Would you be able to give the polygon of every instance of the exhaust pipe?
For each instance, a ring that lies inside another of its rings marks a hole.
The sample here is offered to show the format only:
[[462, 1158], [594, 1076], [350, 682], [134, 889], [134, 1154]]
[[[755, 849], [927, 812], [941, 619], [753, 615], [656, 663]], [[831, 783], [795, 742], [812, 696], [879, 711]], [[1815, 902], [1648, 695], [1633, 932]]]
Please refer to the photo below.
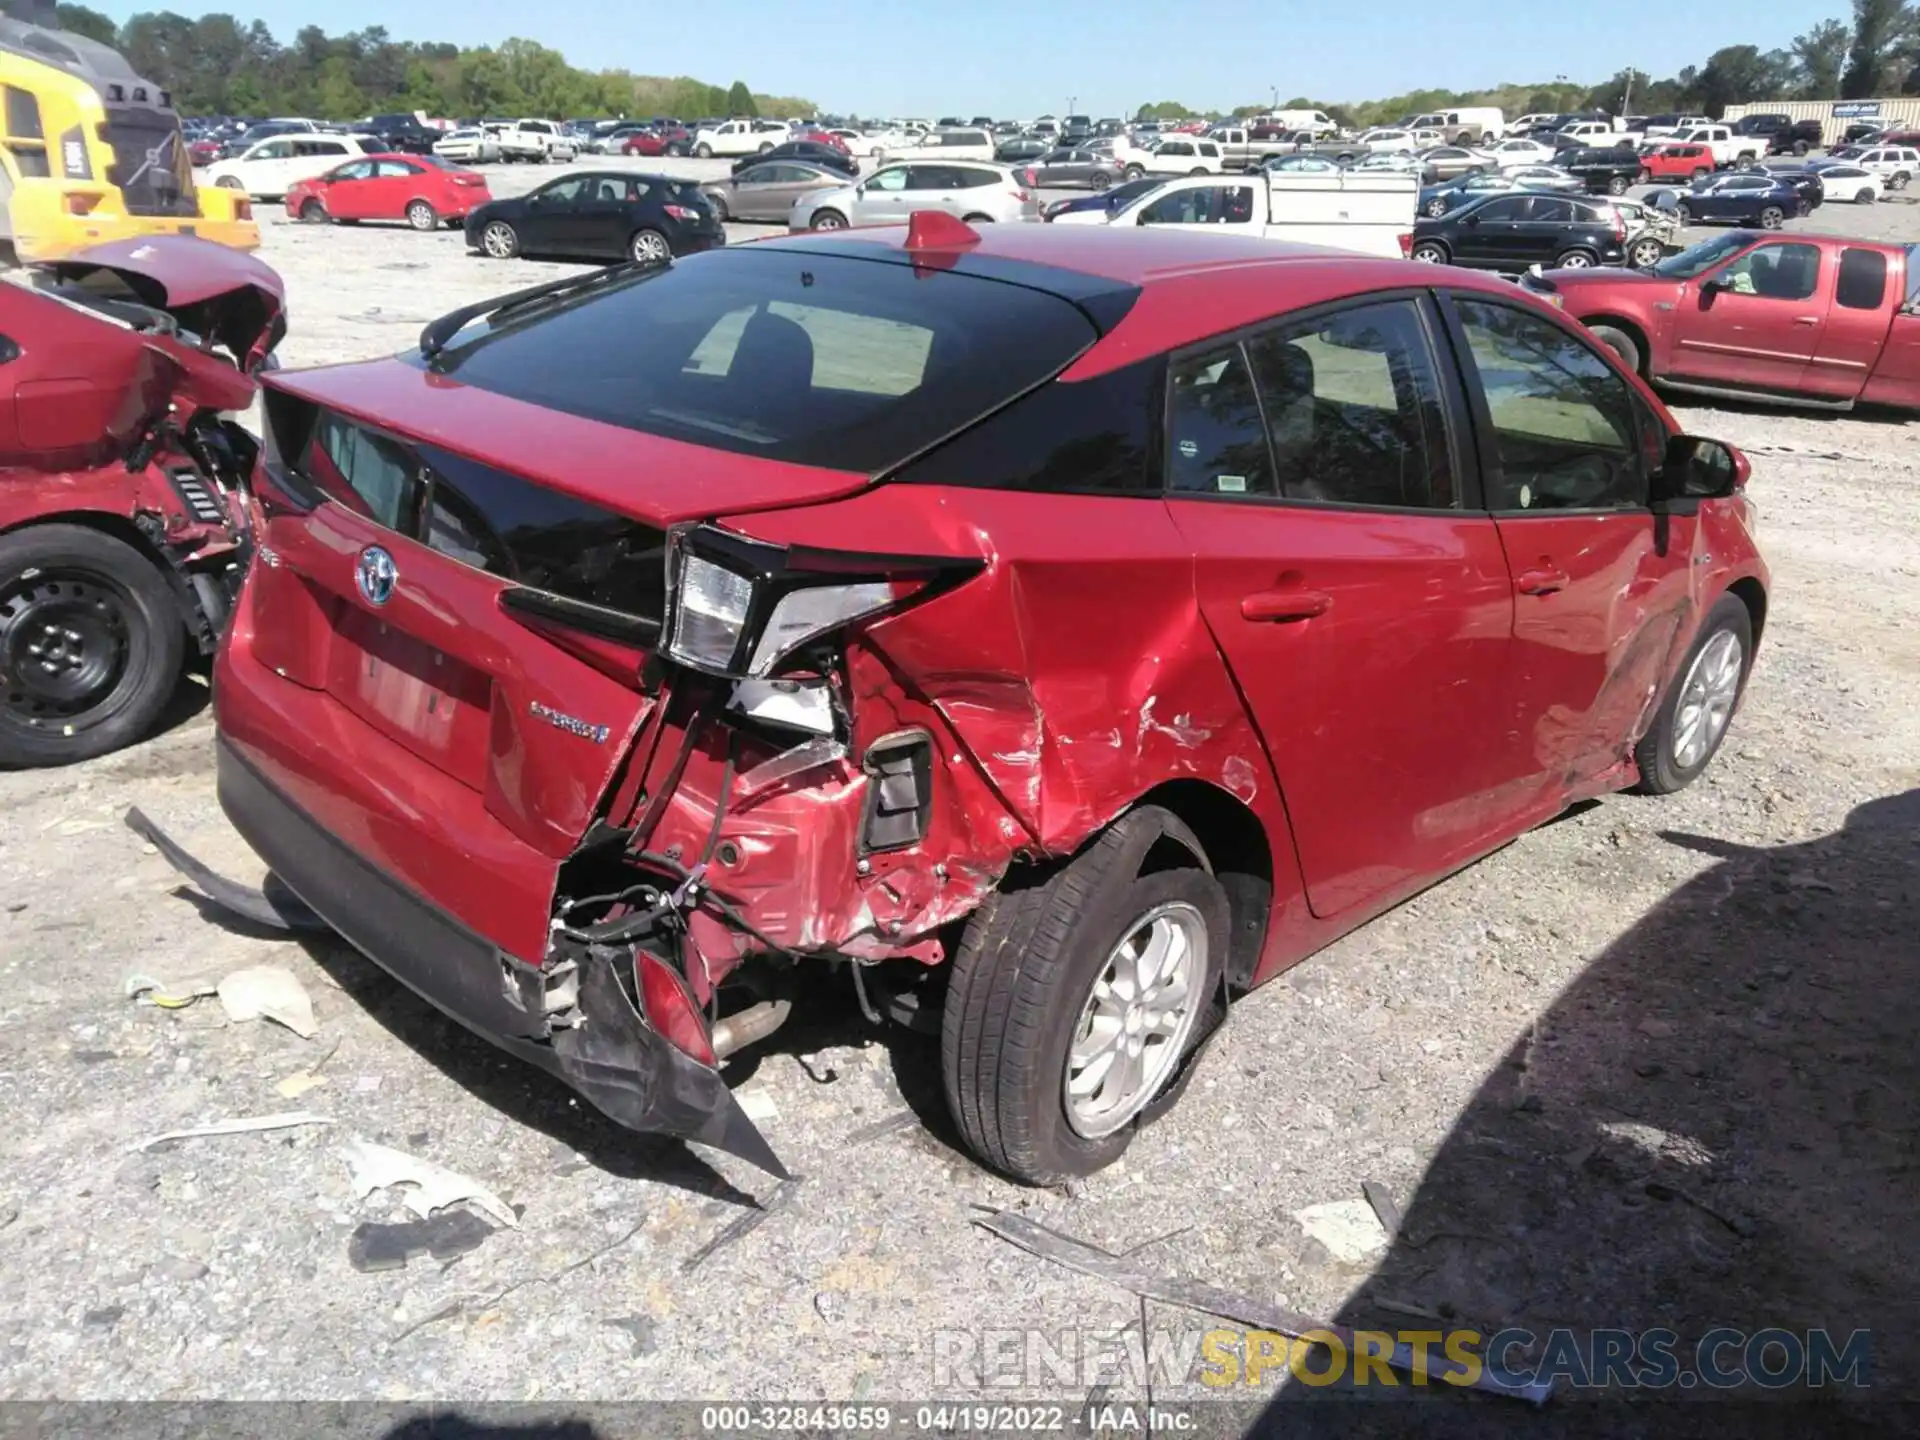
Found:
[[717, 1021], [711, 1032], [711, 1044], [716, 1060], [723, 1060], [735, 1051], [766, 1038], [782, 1026], [791, 1014], [792, 1001], [785, 999], [762, 1002]]

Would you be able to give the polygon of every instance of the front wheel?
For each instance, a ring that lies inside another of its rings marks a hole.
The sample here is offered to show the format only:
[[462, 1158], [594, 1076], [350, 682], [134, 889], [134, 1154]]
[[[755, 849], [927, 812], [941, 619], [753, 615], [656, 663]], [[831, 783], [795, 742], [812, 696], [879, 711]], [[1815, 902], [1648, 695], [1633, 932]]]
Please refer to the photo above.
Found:
[[1144, 167], [1137, 164], [1130, 164], [1125, 168], [1124, 175], [1128, 181], [1138, 180], [1145, 175]]
[[1692, 224], [1692, 213], [1686, 203], [1682, 202], [1676, 205], [1675, 212], [1675, 219], [1682, 228], [1686, 228]]
[[629, 252], [634, 262], [646, 265], [663, 265], [669, 263], [672, 257], [671, 247], [665, 236], [656, 230], [644, 228], [635, 232], [629, 243]]
[[823, 209], [812, 215], [808, 228], [818, 231], [836, 230], [846, 228], [848, 223], [845, 217], [835, 210]]
[[711, 145], [703, 142], [699, 144], [695, 147], [694, 154], [696, 158], [707, 159], [712, 158], [713, 152]]
[[708, 197], [714, 211], [716, 219], [723, 224], [729, 221], [731, 217], [725, 200], [719, 194], [713, 194]]
[[408, 224], [417, 231], [429, 232], [438, 229], [439, 217], [431, 204], [424, 200], [416, 200], [407, 205], [406, 216]]
[[1629, 183], [1626, 177], [1617, 175], [1607, 179], [1606, 190], [1609, 195], [1618, 196], [1625, 194]]
[[504, 260], [513, 258], [519, 254], [520, 240], [514, 227], [507, 222], [498, 220], [487, 223], [481, 232], [481, 246], [485, 253], [492, 258]]
[[1711, 608], [1672, 686], [1634, 753], [1642, 776], [1637, 789], [1644, 794], [1669, 794], [1686, 787], [1704, 771], [1720, 746], [1740, 701], [1751, 661], [1752, 637], [1751, 618], [1745, 604], [1736, 596], [1725, 595]]
[[1615, 326], [1597, 323], [1589, 326], [1592, 335], [1617, 355], [1627, 369], [1639, 373], [1641, 366], [1641, 355], [1640, 348], [1631, 335]]
[[70, 763], [106, 754], [142, 738], [157, 721], [177, 686], [185, 658], [185, 630], [171, 590], [152, 560], [125, 542], [84, 526], [49, 524], [20, 529], [0, 538], [0, 750], [0, 766], [45, 766]]
[[1907, 172], [1899, 172], [1890, 177], [1887, 183], [1887, 188], [1894, 191], [1904, 190], [1912, 178]]
[[1448, 254], [1445, 247], [1436, 242], [1426, 241], [1415, 245], [1411, 252], [1411, 257], [1414, 261], [1431, 264], [1442, 264], [1447, 262]]
[[1444, 199], [1436, 198], [1428, 203], [1425, 209], [1426, 215], [1432, 218], [1442, 218], [1447, 212], [1447, 204]]
[[942, 1069], [949, 1108], [967, 1144], [983, 1161], [1021, 1182], [1047, 1184], [1096, 1172], [1121, 1157], [1153, 1103], [1178, 1079], [1188, 1054], [1217, 1017], [1216, 1000], [1232, 922], [1219, 880], [1198, 867], [1139, 872], [1146, 857], [1180, 822], [1158, 807], [1143, 807], [1120, 820], [1082, 853], [1044, 879], [1010, 880], [971, 917], [955, 957], [942, 1023]]
[[238, 191], [244, 188], [240, 179], [234, 176], [228, 175], [220, 178], [216, 183], [218, 187], [229, 190]]
[[774, 148], [770, 142], [764, 142], [759, 145], [757, 153], [763, 156]]
[[298, 218], [301, 222], [309, 224], [319, 224], [327, 222], [328, 214], [323, 203], [318, 198], [310, 198], [303, 203], [298, 213]]
[[1096, 171], [1090, 176], [1089, 185], [1095, 192], [1104, 191], [1112, 186], [1112, 177], [1105, 172]]

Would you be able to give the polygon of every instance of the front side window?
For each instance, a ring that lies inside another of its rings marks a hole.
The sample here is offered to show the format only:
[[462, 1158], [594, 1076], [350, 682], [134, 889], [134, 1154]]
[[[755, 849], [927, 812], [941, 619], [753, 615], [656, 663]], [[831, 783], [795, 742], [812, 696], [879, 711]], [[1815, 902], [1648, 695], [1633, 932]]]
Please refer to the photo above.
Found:
[[1731, 293], [1783, 301], [1800, 301], [1811, 297], [1818, 282], [1820, 255], [1819, 247], [1803, 243], [1763, 244], [1740, 256], [1720, 271], [1716, 277]]
[[899, 192], [908, 188], [908, 171], [903, 167], [879, 171], [867, 182], [867, 187], [884, 192]]
[[554, 182], [536, 192], [533, 197], [545, 204], [562, 205], [570, 205], [580, 198], [585, 183], [583, 179], [576, 177]]
[[1161, 197], [1145, 207], [1140, 224], [1202, 224], [1247, 223], [1252, 219], [1253, 195], [1251, 187], [1242, 185], [1206, 185], [1185, 188]]
[[1630, 386], [1600, 356], [1558, 325], [1516, 307], [1455, 295], [1454, 302], [1490, 417], [1495, 463], [1486, 475], [1488, 508], [1502, 512], [1627, 508], [1647, 503], [1647, 482], [1638, 446]]
[[1441, 391], [1419, 306], [1410, 299], [1346, 309], [1324, 319], [1283, 326], [1249, 341], [1273, 455], [1280, 496], [1336, 504], [1446, 509], [1455, 504]]
[[1253, 373], [1244, 349], [1237, 342], [1178, 362], [1171, 369], [1167, 429], [1167, 479], [1170, 490], [1180, 493], [1216, 495], [1275, 495], [1276, 485]]

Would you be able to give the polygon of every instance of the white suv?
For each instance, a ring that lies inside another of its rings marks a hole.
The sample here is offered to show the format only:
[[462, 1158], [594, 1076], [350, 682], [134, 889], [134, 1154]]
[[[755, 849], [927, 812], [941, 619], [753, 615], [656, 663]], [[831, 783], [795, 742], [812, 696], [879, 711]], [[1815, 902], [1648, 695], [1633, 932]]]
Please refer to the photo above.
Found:
[[1188, 175], [1224, 172], [1222, 150], [1217, 141], [1195, 136], [1178, 134], [1169, 136], [1149, 151], [1131, 150], [1125, 170], [1128, 179], [1137, 178], [1145, 174]]
[[234, 159], [217, 162], [207, 170], [207, 178], [223, 188], [238, 190], [258, 199], [281, 199], [293, 184], [319, 175], [352, 158], [371, 153], [359, 137], [349, 135], [299, 134], [277, 136], [262, 140]]
[[1902, 146], [1878, 146], [1866, 150], [1849, 162], [1879, 177], [1887, 191], [1902, 191], [1920, 172], [1920, 150]]

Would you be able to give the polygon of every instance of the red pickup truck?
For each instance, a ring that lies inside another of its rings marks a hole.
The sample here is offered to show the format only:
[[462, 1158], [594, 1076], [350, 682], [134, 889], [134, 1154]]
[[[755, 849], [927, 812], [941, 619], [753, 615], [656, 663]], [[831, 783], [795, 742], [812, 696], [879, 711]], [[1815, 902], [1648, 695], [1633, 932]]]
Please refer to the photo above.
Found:
[[1876, 243], [1836, 236], [1735, 231], [1704, 241], [1642, 272], [1619, 270], [1547, 271], [1524, 282], [1585, 324], [1629, 366], [1659, 387], [1720, 397], [1768, 400], [1836, 411], [1867, 403], [1920, 411], [1920, 246]]

